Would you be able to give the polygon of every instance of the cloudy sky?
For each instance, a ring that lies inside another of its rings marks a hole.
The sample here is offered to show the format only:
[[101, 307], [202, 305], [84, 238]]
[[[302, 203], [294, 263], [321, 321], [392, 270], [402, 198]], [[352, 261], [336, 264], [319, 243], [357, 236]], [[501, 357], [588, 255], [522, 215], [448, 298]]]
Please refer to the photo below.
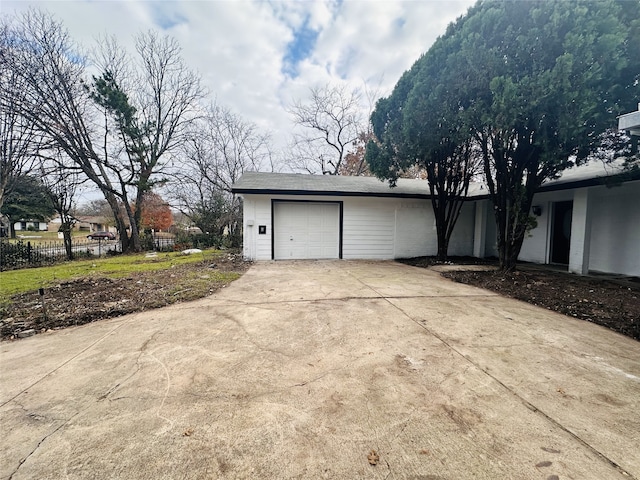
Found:
[[309, 88], [330, 82], [361, 86], [365, 84], [382, 95], [388, 95], [400, 76], [445, 30], [447, 25], [465, 12], [474, 2], [470, 0], [422, 0], [404, 1], [382, 0], [292, 1], [265, 0], [117, 1], [81, 0], [51, 1], [1, 0], [0, 13], [11, 15], [33, 6], [47, 10], [64, 22], [76, 42], [88, 47], [102, 34], [115, 35], [124, 45], [133, 46], [133, 36], [138, 32], [155, 29], [174, 36], [182, 46], [184, 57], [190, 67], [199, 72], [213, 99], [272, 133], [276, 145], [285, 145], [292, 126], [286, 107], [295, 99], [304, 97]]

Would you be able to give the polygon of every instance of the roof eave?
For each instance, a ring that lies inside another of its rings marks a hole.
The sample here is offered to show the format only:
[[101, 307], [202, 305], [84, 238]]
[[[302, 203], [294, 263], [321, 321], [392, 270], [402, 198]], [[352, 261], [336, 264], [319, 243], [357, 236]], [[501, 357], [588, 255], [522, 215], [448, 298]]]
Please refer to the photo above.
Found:
[[331, 190], [316, 190], [284, 189], [236, 188], [232, 188], [232, 192], [238, 194], [274, 195], [307, 196], [338, 196], [361, 197], [405, 198], [431, 199], [430, 194], [424, 194], [400, 192], [391, 192], [387, 193], [381, 192], [362, 192]]

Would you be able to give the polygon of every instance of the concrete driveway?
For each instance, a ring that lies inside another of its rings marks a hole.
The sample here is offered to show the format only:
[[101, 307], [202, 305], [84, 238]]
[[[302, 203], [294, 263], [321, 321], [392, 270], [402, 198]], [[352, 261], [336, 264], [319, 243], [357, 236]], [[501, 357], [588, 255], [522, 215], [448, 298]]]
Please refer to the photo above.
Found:
[[640, 343], [603, 328], [443, 279], [437, 273], [390, 262], [321, 261], [257, 263], [239, 280], [217, 294], [203, 300], [101, 322], [0, 345], [1, 390], [0, 395], [0, 477], [13, 479], [168, 478], [507, 479], [640, 479]]

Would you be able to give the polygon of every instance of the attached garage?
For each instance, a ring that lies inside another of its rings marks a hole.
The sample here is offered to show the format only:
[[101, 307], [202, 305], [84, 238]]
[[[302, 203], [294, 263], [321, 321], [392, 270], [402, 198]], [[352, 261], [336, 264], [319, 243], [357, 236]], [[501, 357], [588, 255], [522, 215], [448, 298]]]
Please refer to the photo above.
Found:
[[[372, 177], [347, 177], [247, 172], [233, 187], [233, 191], [243, 197], [243, 245], [245, 258], [255, 260], [316, 259], [391, 259], [435, 254], [437, 244], [435, 226], [427, 182], [423, 180], [400, 179], [396, 187]], [[470, 254], [473, 249], [473, 233], [474, 203], [470, 201], [463, 209], [460, 233], [454, 232], [452, 254]]]
[[[383, 260], [436, 255], [437, 238], [428, 185], [425, 180], [399, 179], [395, 188], [375, 178], [246, 172], [233, 186], [233, 192], [243, 198], [243, 241], [244, 257], [250, 260], [313, 259], [368, 259]], [[591, 271], [640, 276], [640, 208], [640, 172], [625, 173], [620, 163], [604, 165], [598, 161], [565, 171], [560, 178], [545, 183], [534, 197], [531, 215], [535, 215], [538, 224], [525, 238], [519, 259], [530, 262], [565, 264], [570, 272], [585, 273]], [[463, 207], [449, 244], [449, 254], [453, 256], [495, 256], [497, 230], [485, 187], [474, 184]]]
[[296, 201], [273, 201], [273, 256], [275, 260], [286, 259], [335, 259], [342, 258], [341, 235], [342, 202]]

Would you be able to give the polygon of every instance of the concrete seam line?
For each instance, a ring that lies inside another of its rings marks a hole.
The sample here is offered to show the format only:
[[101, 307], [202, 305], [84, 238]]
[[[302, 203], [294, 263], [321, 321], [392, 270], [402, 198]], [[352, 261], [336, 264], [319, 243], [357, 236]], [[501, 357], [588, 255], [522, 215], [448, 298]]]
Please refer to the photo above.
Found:
[[639, 480], [621, 466], [594, 447], [549, 415], [524, 398], [504, 383], [471, 359], [458, 350], [439, 335], [422, 324], [398, 306], [385, 297], [383, 297], [387, 302], [400, 312], [407, 318], [437, 339], [449, 349], [461, 357], [467, 362], [475, 367], [493, 380], [522, 403], [526, 408], [539, 415], [569, 435], [597, 456], [609, 464], [631, 480]]
[[[497, 294], [479, 294], [475, 295], [418, 295], [396, 296], [391, 296], [385, 297], [381, 295], [379, 296], [353, 296], [329, 298], [308, 299], [286, 300], [251, 302], [243, 302], [240, 306], [273, 305], [295, 303], [311, 303], [333, 301], [360, 300], [394, 299], [439, 298], [490, 298], [500, 296]], [[236, 304], [229, 304], [225, 305], [216, 305], [216, 307], [232, 307], [239, 306]], [[201, 307], [195, 306], [193, 307], [189, 307], [190, 310], [200, 309]], [[182, 308], [182, 310], [186, 310], [188, 308]]]
[[137, 315], [136, 315], [131, 318], [123, 322], [95, 341], [56, 367], [45, 374], [41, 377], [1, 404], [0, 407], [3, 407], [11, 402], [42, 381], [46, 378], [54, 373], [99, 343], [122, 327], [132, 322]]

